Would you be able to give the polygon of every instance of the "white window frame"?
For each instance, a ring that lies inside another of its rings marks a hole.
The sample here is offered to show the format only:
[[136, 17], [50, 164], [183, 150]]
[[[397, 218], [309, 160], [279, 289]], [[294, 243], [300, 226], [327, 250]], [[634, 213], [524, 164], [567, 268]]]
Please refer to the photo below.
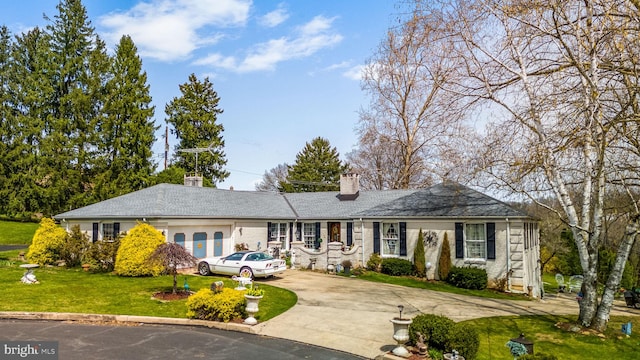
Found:
[[315, 231], [316, 224], [314, 223], [303, 223], [302, 226], [302, 233], [301, 235], [304, 242], [304, 247], [307, 248], [311, 249], [315, 249], [316, 236]]
[[114, 223], [102, 223], [101, 226], [101, 232], [102, 240], [105, 241], [111, 241], [115, 240], [115, 232]]
[[278, 241], [283, 243], [281, 244], [285, 244], [288, 232], [288, 224], [286, 223], [271, 223], [270, 233], [270, 237], [269, 241]]
[[[465, 259], [472, 259], [487, 260], [487, 238], [486, 223], [464, 223], [464, 243]], [[482, 229], [479, 233], [477, 229], [480, 225]], [[476, 229], [470, 229], [470, 227], [474, 227]]]
[[381, 255], [387, 257], [400, 257], [400, 227], [398, 222], [387, 222], [381, 224]]

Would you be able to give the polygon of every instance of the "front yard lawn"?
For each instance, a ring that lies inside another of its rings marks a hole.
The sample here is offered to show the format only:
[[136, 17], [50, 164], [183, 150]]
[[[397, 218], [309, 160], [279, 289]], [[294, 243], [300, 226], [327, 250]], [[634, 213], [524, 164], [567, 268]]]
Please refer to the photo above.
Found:
[[[186, 299], [167, 302], [156, 300], [152, 295], [159, 291], [172, 291], [172, 276], [146, 277], [122, 277], [111, 274], [96, 274], [85, 272], [80, 269], [70, 269], [50, 267], [42, 267], [35, 270], [35, 275], [40, 283], [31, 285], [23, 284], [20, 280], [24, 272], [19, 263], [6, 259], [6, 253], [0, 253], [0, 258], [5, 258], [0, 263], [0, 281], [3, 285], [3, 295], [0, 304], [0, 311], [59, 312], [152, 316], [178, 318], [186, 318]], [[256, 317], [261, 321], [266, 321], [286, 311], [297, 302], [297, 296], [291, 291], [264, 284], [256, 282], [265, 291], [265, 295], [261, 302]], [[235, 287], [236, 283], [229, 278], [207, 277], [192, 275], [180, 275], [177, 284], [181, 287], [186, 279], [192, 291], [209, 288], [214, 281], [222, 280], [225, 287]]]
[[521, 294], [516, 294], [504, 293], [490, 289], [480, 290], [472, 290], [459, 288], [442, 281], [427, 281], [413, 277], [403, 276], [392, 276], [372, 271], [365, 271], [364, 273], [357, 276], [357, 278], [369, 281], [383, 283], [393, 284], [403, 286], [458, 294], [463, 295], [474, 296], [486, 298], [516, 300], [529, 300], [529, 298]]

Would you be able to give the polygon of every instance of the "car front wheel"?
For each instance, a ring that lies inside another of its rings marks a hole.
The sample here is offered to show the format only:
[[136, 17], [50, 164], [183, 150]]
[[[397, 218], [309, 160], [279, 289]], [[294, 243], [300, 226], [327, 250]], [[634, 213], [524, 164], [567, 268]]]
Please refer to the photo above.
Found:
[[253, 273], [251, 269], [251, 268], [245, 266], [240, 269], [239, 276], [242, 277], [253, 278]]
[[205, 262], [201, 262], [198, 267], [198, 271], [200, 275], [205, 276], [207, 276], [211, 274], [209, 266], [209, 264]]

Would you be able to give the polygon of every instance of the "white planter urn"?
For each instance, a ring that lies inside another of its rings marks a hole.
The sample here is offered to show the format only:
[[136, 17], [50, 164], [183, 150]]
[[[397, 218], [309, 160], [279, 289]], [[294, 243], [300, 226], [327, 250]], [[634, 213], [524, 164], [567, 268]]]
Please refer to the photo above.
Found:
[[412, 323], [412, 319], [394, 318], [390, 320], [393, 324], [394, 333], [393, 336], [394, 340], [399, 344], [392, 352], [394, 355], [402, 357], [408, 357], [410, 354], [404, 345], [409, 339], [409, 335], [408, 326]]
[[254, 314], [258, 312], [259, 310], [258, 306], [259, 302], [263, 297], [264, 296], [255, 296], [247, 295], [245, 294], [244, 296], [246, 300], [247, 304], [246, 306], [246, 310], [249, 315], [244, 321], [244, 323], [249, 325], [253, 325], [257, 324], [257, 320], [255, 319]]

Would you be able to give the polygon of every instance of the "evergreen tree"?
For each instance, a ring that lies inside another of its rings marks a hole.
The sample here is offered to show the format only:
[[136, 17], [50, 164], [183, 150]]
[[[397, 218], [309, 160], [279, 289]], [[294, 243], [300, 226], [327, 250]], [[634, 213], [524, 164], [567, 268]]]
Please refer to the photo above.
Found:
[[[174, 165], [184, 169], [192, 170], [206, 179], [210, 179], [215, 184], [227, 178], [230, 174], [222, 168], [227, 162], [224, 150], [224, 141], [222, 135], [224, 129], [223, 125], [217, 122], [217, 116], [223, 112], [219, 107], [219, 97], [208, 77], [203, 82], [199, 81], [194, 74], [191, 74], [187, 83], [180, 85], [181, 97], [174, 97], [170, 103], [166, 105], [165, 110], [167, 117], [166, 122], [173, 127], [171, 131], [179, 141], [175, 148]], [[184, 150], [197, 148], [209, 150], [197, 153], [185, 151]]]
[[96, 170], [94, 164], [98, 160], [96, 151], [99, 140], [97, 129], [101, 128], [100, 119], [105, 94], [104, 87], [109, 65], [109, 58], [106, 53], [104, 44], [95, 33], [85, 9], [80, 0], [62, 0], [57, 7], [59, 12], [47, 27], [51, 37], [51, 52], [50, 63], [54, 66], [50, 75], [54, 90], [51, 122], [45, 130], [45, 136], [41, 149], [50, 164], [51, 185], [50, 190], [54, 203], [59, 206], [56, 211], [60, 210], [64, 207], [74, 208], [85, 205], [91, 198], [87, 197], [94, 185], [93, 180]]
[[421, 278], [426, 277], [426, 262], [424, 246], [424, 237], [423, 232], [421, 227], [420, 229], [418, 239], [414, 251], [414, 264], [416, 275]]
[[52, 175], [56, 170], [49, 168], [50, 162], [43, 155], [42, 144], [48, 118], [51, 113], [51, 102], [53, 91], [50, 80], [50, 57], [49, 44], [50, 38], [47, 33], [37, 27], [17, 37], [11, 51], [12, 68], [9, 92], [11, 96], [12, 121], [9, 127], [12, 135], [9, 148], [7, 152], [9, 171], [8, 195], [9, 203], [4, 213], [13, 216], [25, 216], [37, 212], [50, 215], [57, 206], [48, 190], [52, 185]]
[[447, 279], [452, 266], [450, 245], [448, 238], [448, 233], [445, 231], [444, 235], [441, 251], [438, 264], [438, 270], [439, 280], [444, 281]]
[[296, 155], [296, 160], [294, 164], [289, 166], [286, 182], [281, 183], [281, 191], [286, 192], [308, 192], [331, 191], [339, 190], [340, 175], [347, 171], [348, 166], [340, 161], [338, 152], [335, 147], [331, 147], [329, 141], [321, 137], [317, 137], [305, 145], [304, 149]]
[[8, 153], [11, 140], [11, 125], [10, 118], [13, 114], [11, 102], [9, 96], [9, 87], [11, 82], [9, 79], [11, 53], [11, 34], [5, 25], [0, 28], [0, 212], [5, 213], [7, 208], [8, 201], [10, 194], [8, 183], [9, 170], [8, 172], [9, 160]]
[[112, 62], [109, 79], [106, 85], [106, 89], [108, 96], [104, 105], [104, 117], [100, 131], [101, 142], [98, 146], [101, 161], [96, 179], [95, 200], [99, 201], [147, 187], [155, 167], [152, 158], [152, 145], [156, 139], [154, 133], [157, 129], [153, 121], [154, 108], [151, 104], [146, 72], [142, 71], [142, 62], [137, 53], [137, 49], [130, 36], [123, 36], [118, 45]]

